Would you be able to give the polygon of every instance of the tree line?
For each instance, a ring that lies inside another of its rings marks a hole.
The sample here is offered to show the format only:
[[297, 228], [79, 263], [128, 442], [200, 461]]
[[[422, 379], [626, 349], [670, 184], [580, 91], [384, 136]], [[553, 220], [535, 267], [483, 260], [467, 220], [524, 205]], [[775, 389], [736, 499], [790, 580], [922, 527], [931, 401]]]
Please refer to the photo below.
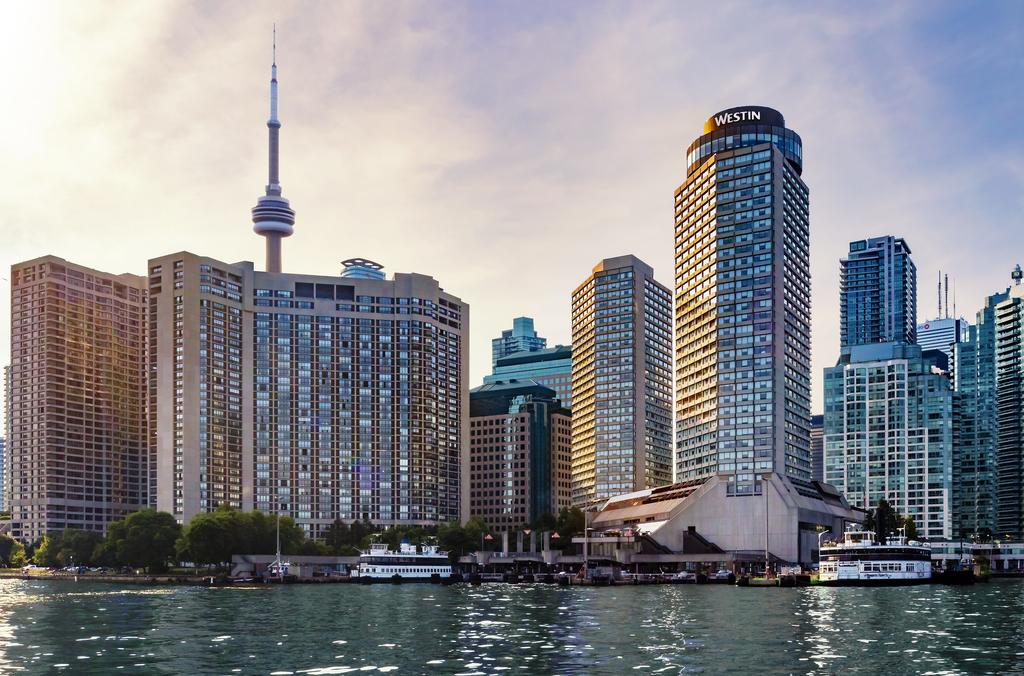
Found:
[[[126, 518], [109, 524], [106, 535], [95, 531], [68, 529], [51, 533], [27, 547], [7, 535], [0, 535], [0, 567], [21, 567], [30, 563], [44, 567], [82, 566], [142, 569], [150, 573], [164, 572], [182, 562], [198, 566], [222, 566], [230, 563], [234, 554], [275, 554], [279, 536], [282, 555], [320, 555], [355, 556], [373, 541], [386, 543], [394, 550], [403, 540], [415, 545], [435, 543], [453, 559], [480, 549], [496, 549], [500, 535], [477, 516], [464, 524], [452, 523], [435, 526], [404, 526], [382, 527], [365, 520], [348, 523], [339, 519], [332, 523], [321, 540], [309, 539], [302, 528], [290, 517], [281, 517], [257, 511], [247, 512], [221, 506], [217, 511], [195, 515], [184, 528], [169, 513], [146, 509], [129, 514]], [[551, 547], [561, 549], [570, 546], [573, 537], [583, 532], [584, 514], [577, 508], [563, 509], [557, 516], [547, 515], [522, 528], [557, 532], [560, 536], [551, 540]]]
[[916, 524], [911, 516], [897, 513], [886, 499], [880, 499], [875, 509], [868, 509], [863, 524], [865, 530], [875, 531], [877, 542], [886, 543], [889, 537], [903, 530], [902, 535], [909, 540], [916, 540], [918, 536]]

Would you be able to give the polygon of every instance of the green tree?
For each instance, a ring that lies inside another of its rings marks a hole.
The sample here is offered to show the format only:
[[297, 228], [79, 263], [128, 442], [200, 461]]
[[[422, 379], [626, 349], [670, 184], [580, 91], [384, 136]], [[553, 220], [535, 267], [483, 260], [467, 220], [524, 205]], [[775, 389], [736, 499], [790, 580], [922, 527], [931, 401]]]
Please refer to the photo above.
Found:
[[556, 523], [556, 531], [559, 535], [559, 539], [553, 539], [551, 546], [556, 549], [563, 549], [571, 547], [573, 538], [582, 535], [585, 527], [585, 516], [583, 511], [577, 507], [565, 508], [563, 507], [560, 511]]
[[20, 567], [25, 565], [25, 553], [24, 546], [17, 540], [6, 534], [0, 534], [0, 567], [12, 568]]
[[885, 498], [879, 500], [878, 504], [874, 511], [874, 520], [875, 530], [878, 542], [883, 543], [887, 542], [888, 538], [897, 528], [899, 524], [898, 515]]
[[96, 549], [93, 559], [106, 564], [145, 568], [149, 572], [163, 571], [176, 552], [176, 542], [182, 529], [171, 514], [150, 509], [145, 509], [130, 514], [123, 520], [112, 522], [108, 527], [107, 536]]
[[97, 547], [103, 540], [103, 536], [99, 532], [76, 529], [66, 529], [50, 536], [50, 540], [48, 545], [49, 553], [56, 565], [65, 566], [72, 565], [91, 565], [95, 563]]
[[11, 568], [18, 568], [26, 566], [29, 563], [24, 545], [16, 539], [10, 555], [9, 562]]
[[184, 553], [193, 563], [201, 565], [218, 565], [231, 560], [232, 553], [241, 553], [239, 546], [241, 524], [237, 514], [226, 510], [218, 510], [213, 512], [201, 513], [193, 517], [180, 535], [185, 544], [184, 552], [180, 546], [176, 550], [180, 553]]
[[874, 509], [869, 508], [866, 512], [863, 523], [863, 529], [870, 531], [875, 531], [876, 527], [874, 512]]
[[480, 549], [483, 536], [488, 530], [486, 523], [478, 516], [474, 516], [463, 525], [457, 522], [444, 524], [437, 529], [437, 542], [440, 549], [447, 552], [452, 561], [456, 561], [459, 557]]
[[916, 523], [912, 517], [908, 515], [900, 517], [900, 527], [904, 529], [904, 535], [909, 540], [914, 540], [918, 539], [918, 535]]
[[[200, 514], [193, 518], [182, 533], [177, 545], [178, 556], [200, 565], [218, 565], [230, 563], [234, 554], [275, 554], [277, 545], [278, 533], [278, 517], [257, 511], [246, 513], [227, 508], [221, 508], [216, 511]], [[327, 551], [316, 544], [309, 544], [301, 527], [297, 525], [291, 517], [280, 517], [280, 541], [282, 554], [320, 553]]]
[[57, 565], [54, 548], [51, 545], [51, 539], [49, 535], [45, 535], [34, 548], [32, 559], [35, 565], [45, 567], [51, 567]]
[[348, 525], [342, 519], [336, 519], [328, 528], [324, 536], [324, 543], [331, 552], [336, 555], [341, 555], [342, 550], [347, 550], [350, 545], [351, 531]]
[[545, 512], [536, 519], [530, 527], [539, 532], [556, 530], [558, 523], [556, 517], [550, 513]]
[[299, 547], [298, 554], [306, 556], [327, 556], [331, 554], [327, 546], [323, 541], [310, 539], [305, 539]]

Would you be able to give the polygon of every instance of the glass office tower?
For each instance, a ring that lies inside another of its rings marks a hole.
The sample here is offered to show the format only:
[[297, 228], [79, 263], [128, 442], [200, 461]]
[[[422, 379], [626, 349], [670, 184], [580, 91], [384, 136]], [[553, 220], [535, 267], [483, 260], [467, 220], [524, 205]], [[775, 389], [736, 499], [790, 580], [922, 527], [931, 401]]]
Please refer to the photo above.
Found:
[[572, 404], [571, 380], [572, 346], [557, 345], [551, 348], [529, 352], [518, 352], [498, 359], [494, 366], [492, 374], [485, 376], [483, 380], [484, 384], [517, 380], [523, 381], [532, 380], [555, 391], [562, 405], [570, 409]]
[[968, 340], [971, 326], [967, 320], [962, 318], [939, 318], [918, 324], [916, 334], [916, 343], [921, 346], [923, 350], [931, 350], [935, 349], [943, 351], [951, 360], [953, 359], [954, 345]]
[[572, 294], [572, 333], [573, 337], [572, 392], [573, 502], [579, 506], [619, 494], [671, 483], [671, 298], [669, 290], [654, 280], [652, 268], [632, 255], [603, 260]]
[[492, 339], [492, 366], [496, 366], [499, 359], [520, 352], [531, 352], [541, 350], [546, 347], [546, 339], [538, 335], [534, 328], [534, 320], [529, 317], [518, 317], [513, 319], [513, 328], [509, 330], [504, 330], [500, 337]]
[[802, 178], [802, 146], [800, 136], [786, 127], [782, 114], [770, 108], [748, 106], [726, 110], [709, 118], [703, 132], [688, 148], [686, 178], [675, 194], [676, 481], [702, 481], [717, 474], [728, 480], [729, 495], [761, 493], [761, 477], [775, 471], [806, 487], [810, 480], [810, 301], [808, 189]]
[[995, 308], [1009, 296], [1006, 292], [989, 295], [983, 308], [977, 312], [977, 324], [968, 328], [968, 340], [952, 343], [951, 377], [956, 394], [957, 413], [954, 424], [954, 495], [953, 502], [955, 534], [977, 532], [987, 529], [994, 533], [996, 526], [996, 455], [997, 433], [996, 404], [996, 343]]
[[470, 515], [482, 518], [490, 527], [500, 531], [514, 530], [531, 524], [545, 514], [557, 516], [560, 510], [571, 505], [571, 433], [569, 412], [561, 406], [554, 391], [531, 380], [491, 382], [470, 391], [470, 468], [471, 474]]
[[911, 252], [905, 240], [891, 235], [850, 242], [848, 257], [841, 260], [840, 322], [841, 346], [891, 342], [911, 344], [916, 342], [916, 268], [910, 256]]
[[824, 426], [824, 480], [844, 494], [852, 506], [871, 508], [884, 498], [901, 514], [912, 516], [922, 538], [948, 538], [953, 535], [952, 504], [953, 398], [948, 379], [936, 368], [937, 360], [946, 361], [938, 350], [923, 354], [919, 346], [892, 342], [845, 347], [837, 366], [825, 369], [824, 386], [825, 405]]

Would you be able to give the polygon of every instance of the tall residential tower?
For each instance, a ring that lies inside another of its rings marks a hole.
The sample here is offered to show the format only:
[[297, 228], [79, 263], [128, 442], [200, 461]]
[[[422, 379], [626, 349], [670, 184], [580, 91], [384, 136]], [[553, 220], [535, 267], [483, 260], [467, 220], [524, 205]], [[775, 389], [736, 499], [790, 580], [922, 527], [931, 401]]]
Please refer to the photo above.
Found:
[[840, 260], [841, 290], [841, 349], [837, 365], [824, 370], [824, 479], [845, 494], [852, 506], [873, 508], [884, 498], [900, 513], [911, 517], [924, 537], [951, 537], [953, 520], [953, 415], [954, 399], [948, 377], [948, 356], [941, 350], [924, 350], [916, 343], [916, 271], [908, 244], [900, 237], [886, 236], [851, 242], [849, 257]]
[[669, 484], [672, 480], [671, 455], [671, 293], [654, 279], [652, 268], [632, 255], [602, 260], [572, 295], [572, 393], [573, 503], [583, 505], [618, 494]]
[[919, 346], [900, 342], [888, 342], [843, 347], [838, 365], [824, 370], [824, 479], [844, 494], [851, 505], [865, 509], [874, 507], [885, 498], [898, 513], [912, 517], [920, 534], [928, 538], [950, 538], [953, 534], [953, 395], [948, 379], [938, 367], [938, 360], [946, 361], [940, 351], [923, 352]]
[[848, 257], [841, 260], [840, 322], [841, 346], [891, 342], [911, 344], [916, 342], [916, 301], [917, 295], [916, 268], [910, 256], [911, 252], [905, 240], [891, 235], [850, 242]]
[[976, 325], [969, 327], [967, 340], [952, 343], [951, 375], [957, 398], [953, 401], [957, 408], [954, 426], [954, 446], [953, 469], [956, 479], [953, 484], [954, 536], [986, 530], [996, 533], [997, 498], [997, 465], [996, 460], [998, 436], [996, 409], [996, 307], [1009, 297], [1007, 291], [990, 295], [976, 317]]
[[109, 523], [148, 504], [146, 414], [146, 293], [145, 278], [128, 274], [116, 275], [93, 270], [50, 255], [11, 266], [11, 355], [8, 409], [7, 466], [9, 508], [12, 513], [12, 535], [25, 541], [33, 541], [52, 531], [70, 528], [103, 531]]
[[1024, 539], [1024, 293], [1023, 274], [1019, 264], [1011, 275], [1014, 284], [1007, 290], [1007, 298], [995, 306], [995, 384], [996, 388], [995, 405], [997, 439], [996, 446], [997, 480], [997, 513], [996, 532], [1010, 537], [1017, 541]]

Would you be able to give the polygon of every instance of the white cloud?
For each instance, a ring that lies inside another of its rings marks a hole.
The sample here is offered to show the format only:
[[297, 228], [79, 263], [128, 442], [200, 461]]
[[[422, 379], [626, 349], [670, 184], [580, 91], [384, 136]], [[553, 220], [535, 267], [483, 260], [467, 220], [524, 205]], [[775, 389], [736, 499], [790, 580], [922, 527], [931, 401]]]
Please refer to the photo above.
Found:
[[[278, 21], [284, 188], [298, 214], [295, 235], [285, 243], [285, 268], [332, 274], [342, 259], [357, 255], [375, 258], [392, 270], [425, 272], [472, 304], [472, 369], [475, 382], [489, 369], [490, 339], [520, 314], [530, 314], [552, 342], [568, 342], [569, 294], [600, 258], [632, 252], [651, 263], [664, 284], [672, 281], [672, 194], [684, 177], [684, 149], [715, 110], [745, 103], [777, 106], [805, 141], [805, 178], [812, 190], [815, 397], [820, 400], [820, 370], [834, 361], [838, 347], [838, 264], [849, 240], [888, 232], [908, 237], [922, 276], [921, 309], [930, 308], [932, 270], [939, 266], [957, 273], [961, 309], [978, 305], [983, 294], [1000, 287], [1024, 236], [1007, 224], [1020, 212], [1022, 171], [1019, 155], [996, 148], [966, 154], [974, 139], [937, 69], [949, 67], [914, 30], [932, 10], [927, 4], [845, 10], [837, 5], [784, 7], [725, 3], [712, 12], [681, 3], [532, 5], [363, 3], [239, 4], [25, 4], [0, 41], [5, 63], [14, 64], [0, 199], [3, 266], [49, 252], [109, 271], [143, 271], [147, 258], [183, 248], [228, 260], [262, 260], [262, 243], [251, 231], [248, 211], [265, 183], [265, 128], [270, 24]], [[1007, 53], [979, 45], [966, 53], [979, 69]], [[993, 206], [993, 181], [1013, 197]], [[7, 361], [6, 332], [0, 344], [0, 361]]]

